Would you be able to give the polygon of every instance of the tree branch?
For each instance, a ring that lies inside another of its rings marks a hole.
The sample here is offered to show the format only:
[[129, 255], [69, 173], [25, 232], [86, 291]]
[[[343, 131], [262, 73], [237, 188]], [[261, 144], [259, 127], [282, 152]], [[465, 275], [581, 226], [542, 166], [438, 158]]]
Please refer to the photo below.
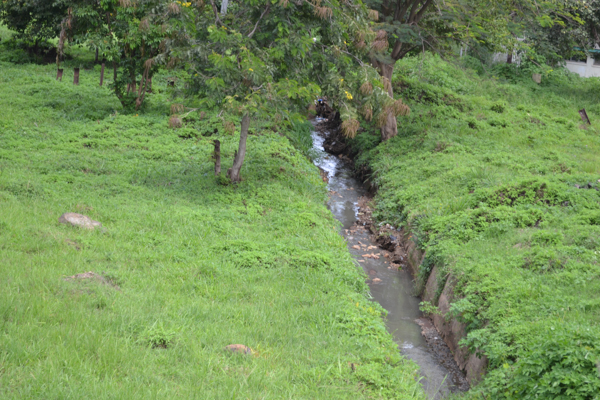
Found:
[[210, 0], [211, 5], [215, 16], [215, 24], [219, 24], [223, 25], [221, 21], [220, 22], [219, 14], [218, 10], [214, 2], [214, 0]]
[[270, 7], [271, 3], [269, 1], [266, 8], [260, 16], [253, 29], [248, 35], [248, 38], [251, 38], [254, 34], [260, 22], [266, 14], [270, 11]]
[[417, 23], [420, 21], [428, 7], [430, 6], [432, 1], [431, 0], [427, 0], [421, 9], [417, 14], [415, 18], [415, 23]]

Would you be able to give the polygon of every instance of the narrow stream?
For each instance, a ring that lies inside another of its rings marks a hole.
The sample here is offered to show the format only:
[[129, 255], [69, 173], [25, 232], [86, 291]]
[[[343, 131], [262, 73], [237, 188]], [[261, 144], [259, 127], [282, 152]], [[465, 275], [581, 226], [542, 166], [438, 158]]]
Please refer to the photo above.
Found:
[[[386, 324], [402, 354], [419, 365], [422, 378], [421, 382], [430, 399], [443, 399], [448, 393], [463, 389], [461, 379], [457, 374], [457, 368], [446, 368], [443, 364], [448, 365], [449, 361], [447, 355], [445, 360], [430, 347], [421, 333], [421, 327], [416, 320], [424, 320], [419, 308], [420, 298], [413, 296], [413, 279], [408, 271], [401, 269], [394, 269], [387, 258], [383, 256], [384, 252], [372, 238], [370, 232], [357, 224], [359, 210], [358, 205], [359, 199], [367, 193], [364, 186], [354, 177], [349, 163], [333, 155], [326, 153], [323, 147], [324, 138], [318, 132], [312, 132], [313, 146], [316, 156], [313, 162], [328, 174], [330, 197], [328, 205], [332, 213], [343, 225], [341, 233], [346, 239], [349, 250], [367, 274], [373, 300], [381, 304], [388, 312]], [[379, 257], [362, 257], [366, 254]]]

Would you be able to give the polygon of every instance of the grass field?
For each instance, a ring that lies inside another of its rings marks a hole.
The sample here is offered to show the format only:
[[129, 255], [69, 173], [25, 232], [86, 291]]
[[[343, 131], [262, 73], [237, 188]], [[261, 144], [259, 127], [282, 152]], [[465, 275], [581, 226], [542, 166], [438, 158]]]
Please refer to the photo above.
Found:
[[[73, 86], [71, 66], [90, 63], [91, 55], [82, 51], [83, 56], [65, 63], [65, 78], [58, 83], [54, 65], [0, 63], [0, 276], [0, 399], [147, 399], [184, 398], [213, 399], [324, 399], [423, 398], [414, 364], [402, 359], [383, 323], [381, 307], [369, 301], [363, 271], [354, 264], [338, 231], [338, 224], [326, 208], [327, 190], [313, 164], [266, 120], [252, 126], [249, 147], [240, 185], [232, 186], [213, 176], [212, 139], [221, 139], [224, 170], [231, 164], [238, 138], [223, 133], [223, 121], [210, 109], [203, 119], [196, 111], [186, 117], [183, 129], [169, 130], [167, 123], [172, 94], [166, 85], [166, 74], [155, 77], [145, 112], [126, 115], [109, 89], [98, 87], [99, 66], [81, 72], [81, 85]], [[58, 224], [58, 217], [65, 212], [81, 212], [102, 223], [104, 228], [91, 231]], [[307, 142], [309, 124], [277, 127], [297, 143]], [[223, 349], [228, 344], [244, 344], [255, 350], [252, 355], [231, 354]], [[68, 276], [91, 271], [104, 279], [64, 280]]]
[[[378, 188], [376, 215], [379, 220], [410, 228], [413, 239], [427, 254], [420, 268], [419, 281], [423, 285], [434, 265], [441, 269], [438, 297], [449, 275], [458, 281], [451, 313], [465, 323], [469, 332], [465, 345], [483, 352], [490, 359], [490, 370], [484, 383], [470, 392], [469, 397], [525, 399], [598, 399], [600, 395], [600, 264], [600, 132], [597, 128], [600, 119], [599, 80], [581, 78], [558, 69], [544, 76], [541, 86], [531, 81], [531, 76], [510, 67], [499, 66], [485, 73], [474, 59], [463, 60], [466, 64], [480, 68], [481, 75], [431, 56], [403, 59], [396, 68], [393, 82], [397, 96], [402, 97], [412, 109], [411, 116], [399, 118], [399, 135], [386, 143], [379, 143], [377, 131], [360, 135], [351, 143], [359, 152], [357, 167], [368, 167]], [[577, 111], [585, 107], [593, 125], [583, 124]]]

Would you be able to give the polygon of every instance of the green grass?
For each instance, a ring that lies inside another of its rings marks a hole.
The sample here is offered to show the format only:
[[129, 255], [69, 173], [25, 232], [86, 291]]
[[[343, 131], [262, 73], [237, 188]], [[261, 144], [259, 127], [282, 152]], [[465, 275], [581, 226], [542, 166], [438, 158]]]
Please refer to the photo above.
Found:
[[[369, 301], [363, 271], [355, 265], [338, 230], [338, 224], [324, 205], [328, 194], [315, 166], [283, 136], [273, 132], [267, 120], [252, 125], [247, 157], [242, 172], [243, 182], [237, 186], [223, 185], [213, 176], [212, 139], [221, 139], [224, 170], [231, 164], [238, 138], [223, 133], [221, 118], [211, 111], [203, 120], [196, 112], [187, 116], [185, 127], [175, 131], [167, 127], [170, 94], [164, 74], [157, 76], [144, 113], [124, 115], [116, 98], [105, 88], [97, 87], [99, 67], [81, 73], [81, 86], [71, 85], [72, 71], [67, 68], [62, 83], [55, 80], [55, 66], [19, 65], [0, 62], [0, 272], [4, 280], [0, 288], [0, 397], [4, 399], [110, 399], [194, 398], [203, 399], [322, 399], [423, 398], [414, 363], [403, 360], [384, 326], [381, 307]], [[104, 230], [89, 231], [58, 224], [58, 217], [65, 212], [79, 212], [103, 223]], [[63, 280], [67, 276], [89, 271], [103, 275], [110, 283]], [[223, 347], [236, 343], [248, 345], [257, 352], [252, 356], [230, 355]], [[306, 143], [307, 125], [296, 125], [294, 142]]]
[[[448, 275], [453, 275], [457, 281], [452, 313], [467, 325], [469, 335], [463, 343], [473, 349], [478, 348], [490, 359], [490, 371], [485, 381], [467, 396], [475, 398], [556, 398], [599, 399], [600, 378], [596, 363], [600, 361], [600, 269], [598, 255], [600, 248], [600, 150], [600, 104], [597, 97], [600, 80], [580, 78], [558, 69], [544, 76], [542, 86], [535, 85], [527, 74], [518, 75], [508, 67], [496, 67], [494, 71], [505, 78], [482, 76], [429, 55], [400, 61], [393, 76], [396, 92], [412, 109], [411, 116], [399, 118], [399, 136], [380, 144], [375, 131], [357, 136], [352, 145], [361, 152], [357, 161], [359, 166], [368, 166], [378, 187], [376, 216], [382, 221], [410, 227], [414, 239], [427, 254], [419, 274], [419, 282], [425, 282], [433, 266], [441, 267], [440, 291]], [[592, 122], [591, 127], [582, 124], [578, 110], [585, 107]], [[591, 189], [577, 188], [589, 184]]]

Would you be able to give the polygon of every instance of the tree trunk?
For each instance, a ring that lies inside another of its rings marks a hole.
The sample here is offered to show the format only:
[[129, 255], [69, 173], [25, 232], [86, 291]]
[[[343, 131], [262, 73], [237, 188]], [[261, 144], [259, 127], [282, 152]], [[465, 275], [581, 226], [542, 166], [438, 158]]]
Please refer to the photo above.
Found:
[[99, 50], [100, 49], [96, 48], [95, 53], [95, 59], [94, 64], [98, 64], [99, 60]]
[[104, 75], [105, 68], [105, 64], [104, 61], [101, 65], [100, 83], [100, 87], [101, 86], [103, 85]]
[[250, 122], [250, 118], [248, 112], [242, 116], [240, 138], [238, 151], [235, 157], [233, 165], [228, 171], [227, 173], [233, 183], [240, 182], [240, 171], [245, 157], [246, 151], [246, 144], [248, 133], [249, 126]]
[[79, 77], [80, 69], [78, 68], [74, 68], [74, 79], [73, 83], [76, 85], [79, 85]]
[[507, 59], [506, 63], [508, 64], [512, 64], [513, 58], [513, 54], [511, 50], [507, 55]]
[[215, 175], [219, 175], [221, 171], [221, 166], [220, 145], [220, 141], [218, 140], [214, 140], [214, 153], [215, 171]]
[[221, 6], [221, 13], [223, 16], [227, 14], [228, 4], [228, 0], [223, 0]]
[[113, 79], [115, 83], [117, 80], [117, 64], [114, 60], [113, 63]]
[[[380, 127], [382, 140], [385, 141], [397, 135], [397, 121], [394, 114], [391, 110], [387, 116], [384, 125]], [[382, 62], [375, 61], [375, 65], [379, 68], [381, 76], [385, 77], [389, 81], [388, 92], [389, 96], [393, 99], [392, 77], [395, 62], [391, 64], [386, 64]]]
[[60, 81], [62, 81], [63, 73], [63, 69], [59, 68], [58, 70], [57, 68], [57, 75], [56, 79]]

